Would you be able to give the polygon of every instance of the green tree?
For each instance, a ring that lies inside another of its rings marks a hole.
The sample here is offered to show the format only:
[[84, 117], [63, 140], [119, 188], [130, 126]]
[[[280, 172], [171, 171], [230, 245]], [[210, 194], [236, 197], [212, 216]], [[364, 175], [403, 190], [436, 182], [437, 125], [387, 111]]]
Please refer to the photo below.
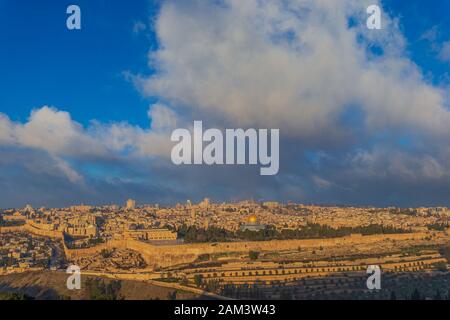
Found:
[[391, 291], [390, 298], [390, 300], [397, 300], [396, 294], [395, 291]]
[[33, 300], [33, 298], [29, 296], [23, 294], [15, 293], [6, 293], [0, 292], [0, 301], [3, 300]]
[[416, 288], [413, 292], [411, 296], [411, 300], [422, 300], [419, 290]]
[[291, 300], [293, 299], [293, 295], [291, 291], [292, 290], [287, 289], [286, 290], [282, 290], [280, 294], [280, 300]]
[[173, 292], [169, 292], [167, 296], [168, 300], [176, 300], [177, 298], [177, 292], [175, 291], [171, 291]]
[[203, 283], [203, 276], [201, 274], [198, 274], [194, 275], [194, 282], [197, 287], [201, 287]]
[[436, 292], [436, 293], [433, 298], [433, 300], [442, 300], [442, 298], [439, 288]]
[[112, 253], [112, 251], [106, 249], [102, 249], [100, 253], [102, 257], [102, 258], [106, 259], [111, 257]]
[[117, 300], [121, 299], [119, 293], [121, 286], [121, 281], [112, 281], [106, 284], [105, 281], [99, 278], [91, 279], [93, 278], [88, 278], [85, 283], [86, 289], [89, 296], [91, 300]]
[[220, 288], [220, 283], [218, 279], [213, 279], [211, 280], [206, 282], [205, 286], [205, 290], [209, 292], [217, 292]]
[[254, 251], [250, 251], [249, 254], [249, 258], [252, 260], [257, 260], [260, 254], [260, 252]]

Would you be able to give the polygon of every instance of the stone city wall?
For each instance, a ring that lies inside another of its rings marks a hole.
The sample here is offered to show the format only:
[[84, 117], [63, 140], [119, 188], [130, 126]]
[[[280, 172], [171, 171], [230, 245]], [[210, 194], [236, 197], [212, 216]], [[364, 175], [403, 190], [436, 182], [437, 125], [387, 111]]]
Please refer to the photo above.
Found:
[[163, 267], [173, 265], [185, 263], [190, 263], [196, 260], [199, 255], [204, 254], [214, 254], [226, 252], [245, 253], [249, 251], [265, 251], [288, 250], [295, 250], [299, 248], [329, 247], [333, 247], [337, 245], [367, 244], [385, 240], [423, 240], [428, 235], [425, 233], [411, 233], [409, 234], [375, 235], [365, 236], [351, 236], [339, 238], [325, 239], [289, 240], [278, 240], [258, 242], [240, 242], [218, 243], [191, 244], [156, 246], [152, 244], [130, 239], [124, 240], [112, 240], [94, 247], [81, 249], [69, 249], [65, 247], [66, 254], [69, 259], [72, 259], [95, 254], [104, 249], [111, 249], [115, 248], [124, 249], [130, 249], [139, 252], [150, 266], [159, 266]]
[[132, 239], [114, 240], [89, 248], [73, 249], [69, 249], [64, 242], [63, 232], [59, 231], [42, 229], [36, 224], [28, 219], [24, 226], [6, 227], [0, 227], [0, 233], [13, 232], [28, 232], [40, 236], [63, 240], [63, 245], [66, 256], [69, 260], [93, 255], [98, 253], [105, 249], [130, 249], [139, 252], [149, 266], [156, 267], [162, 267], [185, 263], [190, 263], [196, 260], [199, 255], [203, 254], [234, 253], [248, 253], [248, 251], [268, 251], [297, 250], [298, 248], [333, 247], [341, 245], [362, 244], [369, 244], [386, 240], [394, 240], [398, 241], [409, 240], [421, 240], [430, 235], [426, 233], [417, 233], [361, 236], [363, 235], [353, 235], [339, 238], [323, 239], [287, 240], [278, 240], [254, 242], [199, 243], [195, 244], [168, 245], [158, 246], [148, 243]]
[[63, 232], [54, 230], [46, 230], [38, 227], [40, 226], [29, 220], [28, 219], [25, 225], [25, 230], [33, 234], [40, 236], [56, 239], [63, 239]]
[[42, 229], [36, 224], [29, 220], [27, 220], [25, 224], [20, 226], [0, 227], [0, 233], [22, 232], [27, 232], [36, 235], [44, 237], [52, 238], [57, 239], [63, 239], [63, 233], [59, 231], [48, 230]]

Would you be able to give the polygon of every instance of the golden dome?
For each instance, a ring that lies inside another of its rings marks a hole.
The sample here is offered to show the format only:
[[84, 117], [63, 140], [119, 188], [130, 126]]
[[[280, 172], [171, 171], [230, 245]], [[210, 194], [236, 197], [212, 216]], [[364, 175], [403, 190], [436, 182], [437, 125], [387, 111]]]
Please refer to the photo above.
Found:
[[248, 223], [255, 224], [257, 223], [257, 217], [253, 215], [251, 216], [249, 216], [248, 219]]

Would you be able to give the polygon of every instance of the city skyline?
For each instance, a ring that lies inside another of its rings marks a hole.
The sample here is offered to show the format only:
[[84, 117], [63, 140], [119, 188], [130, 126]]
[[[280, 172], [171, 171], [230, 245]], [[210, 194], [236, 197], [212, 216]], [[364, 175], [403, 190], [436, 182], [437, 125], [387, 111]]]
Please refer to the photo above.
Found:
[[[136, 1], [132, 3], [79, 0], [76, 4], [81, 8], [81, 30], [67, 30], [67, 4], [46, 0], [35, 6], [32, 1], [7, 1], [0, 2], [0, 41], [6, 44], [0, 51], [0, 189], [0, 207], [65, 207], [81, 203], [101, 205], [135, 199], [139, 203], [175, 204], [189, 199], [199, 201], [206, 196], [217, 202], [251, 199], [270, 201], [384, 207], [450, 207], [450, 130], [449, 90], [450, 40], [449, 1], [400, 3], [395, 0], [322, 2], [299, 0], [288, 3], [272, 1], [191, 1]], [[257, 166], [176, 166], [171, 161], [171, 132], [178, 128], [190, 128], [194, 121], [203, 121], [206, 128], [280, 129], [279, 172], [273, 177], [261, 177]], [[367, 6], [376, 3], [382, 10], [382, 30], [371, 30], [366, 27]]]
[[92, 208], [90, 209], [101, 208], [156, 208], [175, 208], [179, 206], [185, 206], [196, 205], [201, 206], [201, 204], [207, 201], [214, 205], [236, 205], [248, 203], [260, 204], [263, 205], [269, 203], [279, 205], [298, 205], [308, 207], [339, 208], [384, 209], [436, 209], [436, 208], [449, 209], [447, 206], [420, 206], [412, 207], [390, 206], [359, 205], [330, 203], [327, 204], [315, 203], [287, 201], [278, 201], [271, 199], [246, 199], [227, 201], [214, 201], [214, 199], [206, 198], [193, 199], [186, 199], [185, 201], [168, 203], [146, 202], [139, 203], [134, 199], [127, 199], [122, 202], [113, 202], [101, 204], [85, 203], [72, 203], [65, 206], [59, 206], [55, 207], [47, 206], [34, 206], [28, 203], [24, 206], [12, 207], [5, 207], [0, 209], [5, 211], [12, 210], [24, 210], [41, 208], [50, 209], [63, 209], [79, 207]]
[[[387, 208], [348, 208], [312, 206], [270, 202], [258, 203], [250, 201], [231, 204], [217, 204], [206, 198], [199, 203], [188, 202], [169, 208], [154, 206], [136, 206], [135, 200], [129, 199], [123, 207], [113, 206], [96, 208], [84, 205], [55, 209], [26, 207], [22, 209], [0, 211], [0, 292], [0, 298], [59, 299], [115, 300], [128, 299], [194, 299], [208, 296], [213, 299], [302, 300], [317, 300], [340, 299], [360, 300], [413, 299], [440, 300], [449, 298], [450, 224], [450, 210], [446, 208], [423, 208], [409, 209]], [[374, 269], [378, 270], [378, 282], [369, 283]], [[39, 285], [39, 290], [29, 290], [29, 282]], [[160, 288], [167, 288], [167, 296]]]

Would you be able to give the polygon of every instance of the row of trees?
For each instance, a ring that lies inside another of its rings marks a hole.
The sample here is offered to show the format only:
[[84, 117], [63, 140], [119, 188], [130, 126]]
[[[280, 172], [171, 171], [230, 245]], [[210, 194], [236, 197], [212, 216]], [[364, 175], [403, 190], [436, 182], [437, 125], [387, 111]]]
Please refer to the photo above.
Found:
[[0, 226], [3, 227], [23, 226], [26, 223], [23, 221], [5, 221], [1, 215], [0, 216]]
[[34, 300], [33, 298], [24, 294], [17, 293], [1, 292], [0, 293], [0, 301], [5, 300]]
[[199, 288], [203, 288], [205, 291], [212, 292], [218, 292], [221, 287], [220, 282], [218, 279], [205, 280], [201, 274], [198, 274], [194, 276], [194, 282], [195, 286]]
[[429, 230], [440, 231], [445, 231], [448, 227], [449, 229], [449, 224], [448, 222], [446, 223], [438, 223], [426, 225]]
[[121, 300], [122, 298], [120, 295], [121, 281], [111, 281], [107, 284], [103, 279], [95, 278], [88, 278], [85, 283], [86, 289], [90, 300]]
[[361, 234], [365, 235], [403, 233], [411, 232], [407, 230], [375, 224], [358, 227], [342, 227], [335, 229], [324, 225], [309, 223], [305, 227], [297, 229], [284, 229], [280, 231], [270, 224], [265, 230], [255, 231], [248, 230], [232, 232], [218, 227], [211, 227], [206, 229], [183, 225], [177, 230], [178, 234], [186, 243], [207, 242], [224, 242], [236, 240], [254, 241], [277, 240], [307, 239], [320, 238], [330, 238], [347, 236], [351, 234]]
[[[437, 290], [433, 297], [430, 298], [433, 300], [450, 300], [450, 288], [447, 293], [448, 294], [442, 294], [440, 290]], [[426, 297], [416, 288], [409, 297], [406, 297], [410, 300], [424, 300]], [[391, 295], [391, 300], [395, 300], [396, 298], [395, 292], [392, 292]]]

